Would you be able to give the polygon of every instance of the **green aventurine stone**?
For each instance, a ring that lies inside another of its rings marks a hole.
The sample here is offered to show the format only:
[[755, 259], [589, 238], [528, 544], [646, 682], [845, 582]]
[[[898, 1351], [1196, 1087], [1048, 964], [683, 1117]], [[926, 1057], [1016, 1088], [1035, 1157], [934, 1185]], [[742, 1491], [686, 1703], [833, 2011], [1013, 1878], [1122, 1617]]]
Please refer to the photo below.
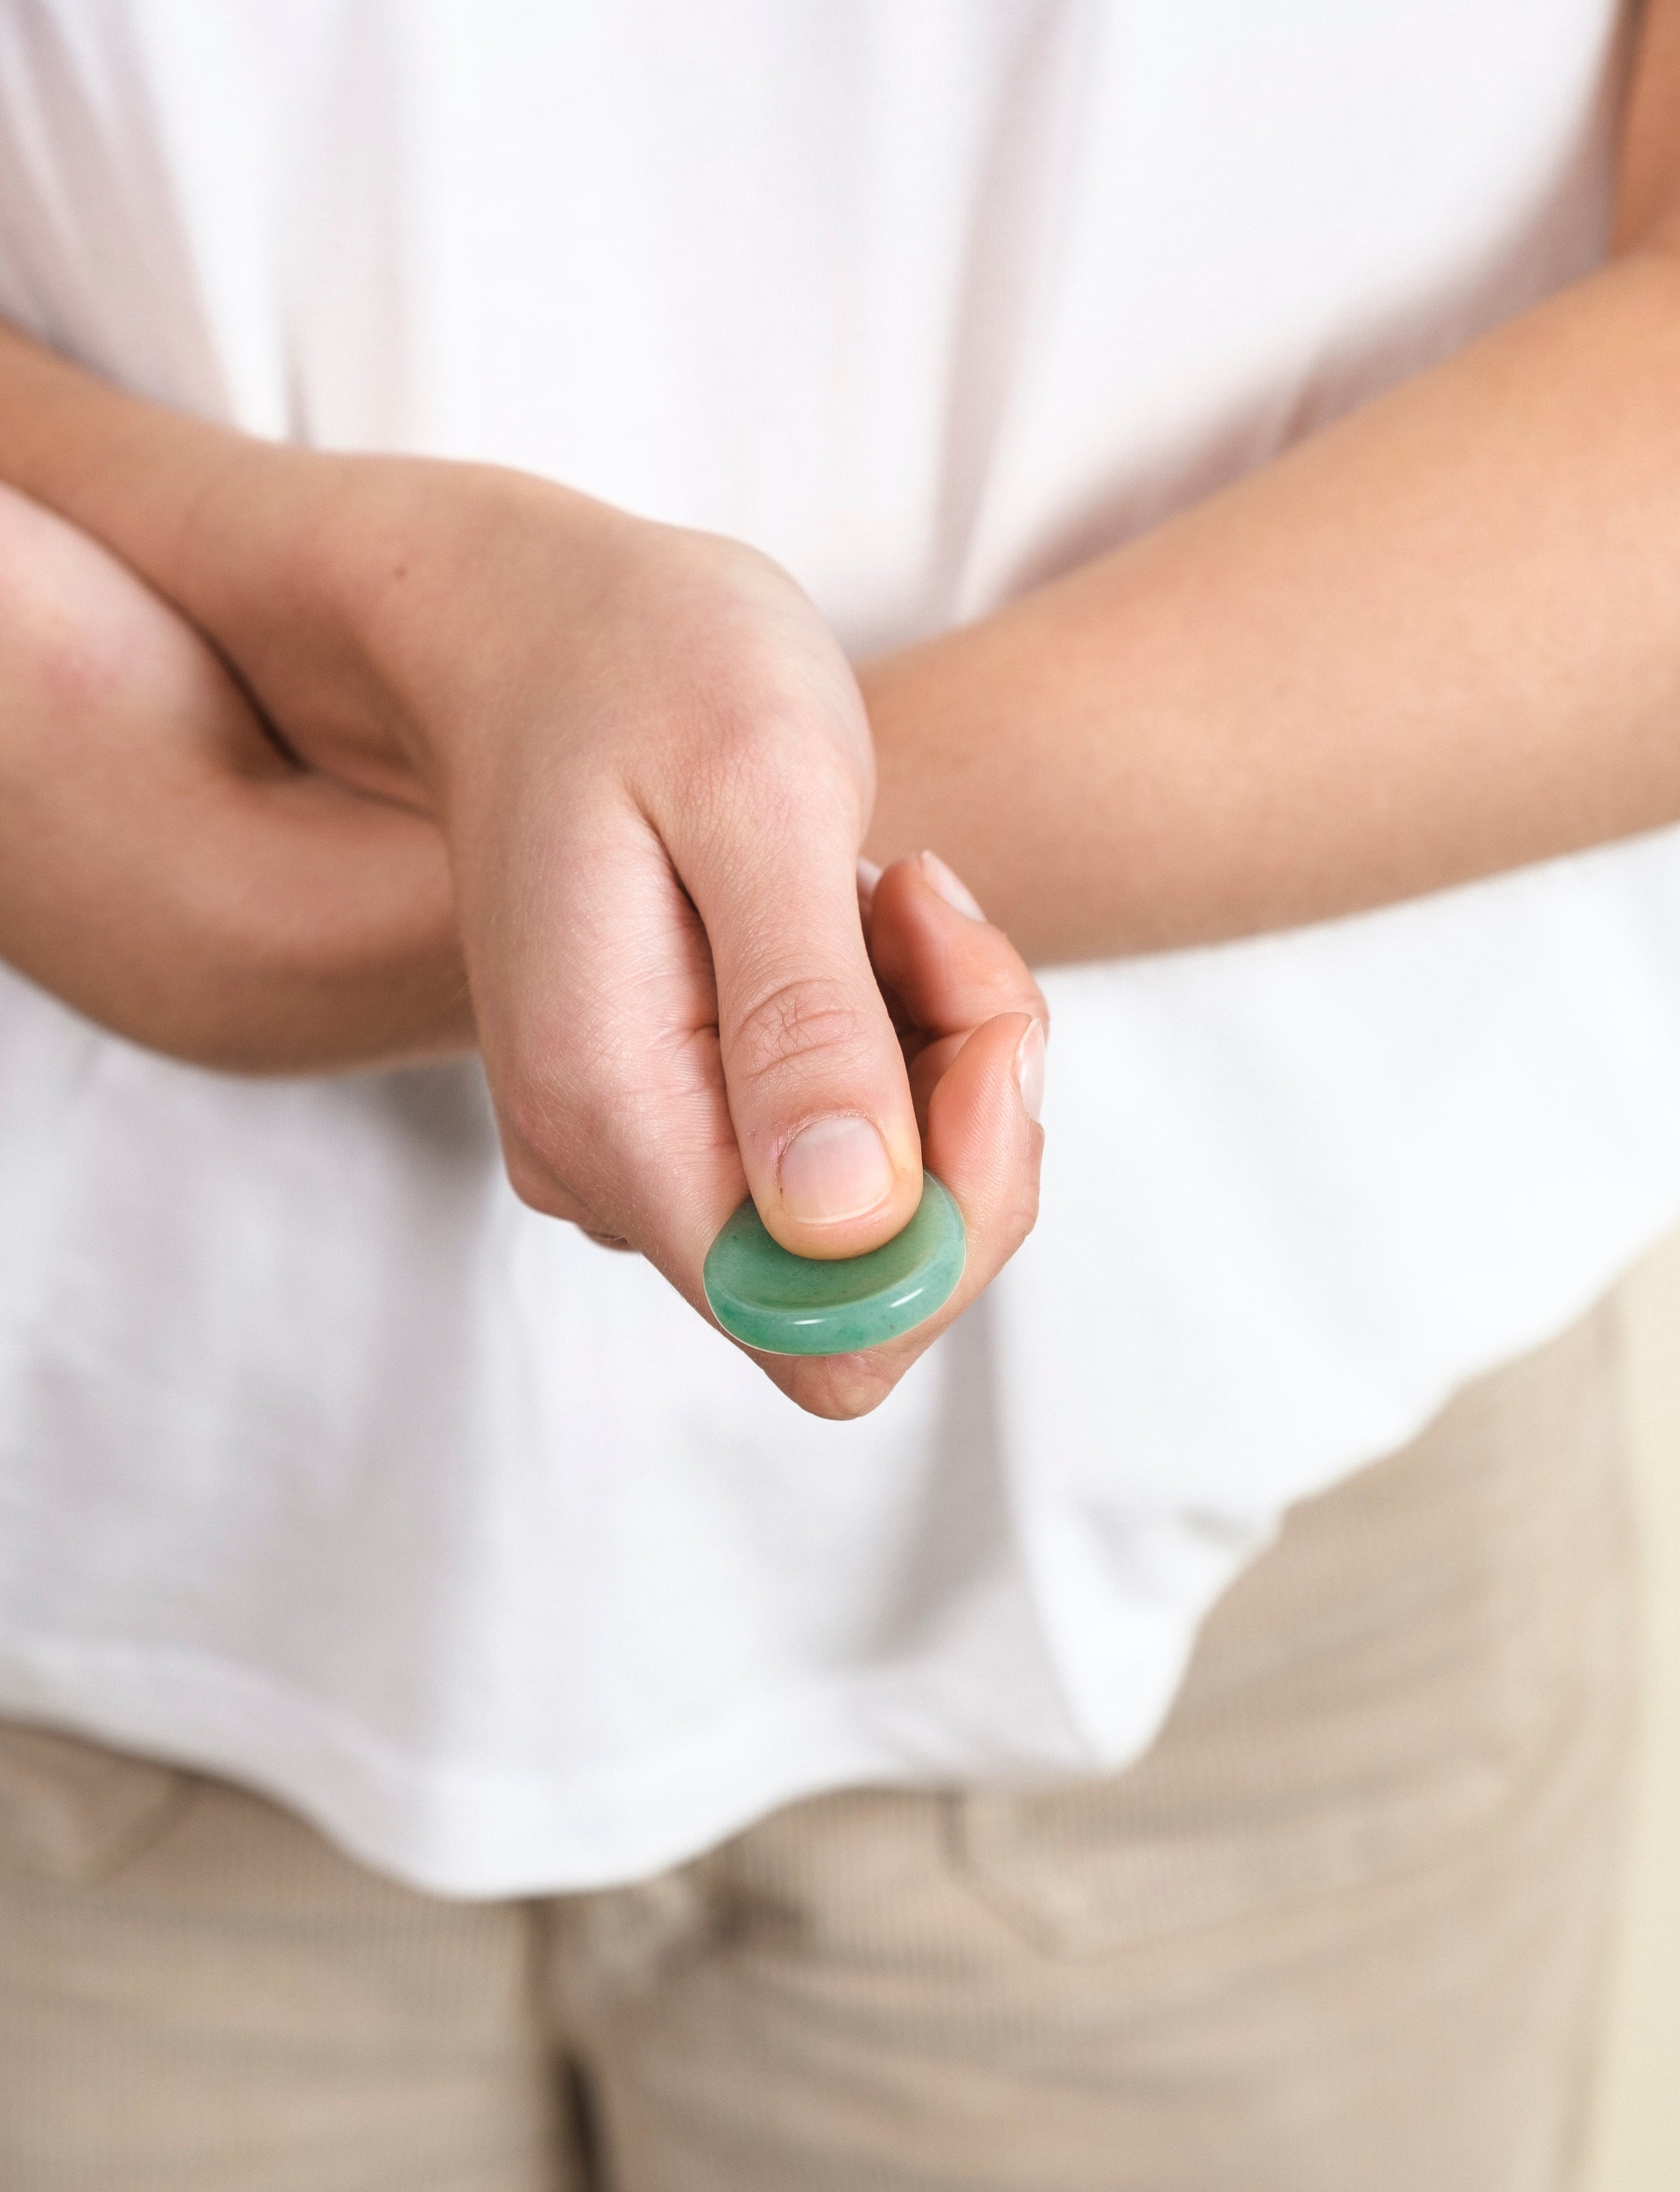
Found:
[[754, 1349], [785, 1355], [827, 1356], [868, 1349], [899, 1336], [926, 1320], [947, 1301], [961, 1278], [965, 1259], [965, 1233], [960, 1213], [948, 1191], [931, 1174], [925, 1174], [922, 1200], [911, 1222], [896, 1237], [868, 1253], [839, 1260], [806, 1259], [785, 1250], [767, 1233], [751, 1200], [743, 1203], [721, 1229], [705, 1259], [703, 1280], [707, 1299], [719, 1321], [730, 1333]]

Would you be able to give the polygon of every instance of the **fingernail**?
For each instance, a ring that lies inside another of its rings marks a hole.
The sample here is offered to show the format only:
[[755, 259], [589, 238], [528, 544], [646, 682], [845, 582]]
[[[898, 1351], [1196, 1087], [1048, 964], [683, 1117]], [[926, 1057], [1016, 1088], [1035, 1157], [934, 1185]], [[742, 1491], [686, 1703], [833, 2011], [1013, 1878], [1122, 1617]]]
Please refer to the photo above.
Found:
[[797, 1222], [810, 1224], [835, 1223], [867, 1213], [885, 1201], [893, 1184], [893, 1168], [881, 1135], [870, 1121], [857, 1116], [837, 1116], [819, 1119], [799, 1132], [781, 1156], [779, 1182], [783, 1206]]
[[931, 850], [924, 850], [919, 857], [925, 879], [943, 900], [959, 912], [974, 920], [984, 922], [986, 916], [974, 896], [950, 868]]
[[1041, 1122], [1045, 1069], [1045, 1041], [1042, 1025], [1035, 1019], [1020, 1040], [1015, 1053], [1014, 1066], [1024, 1110], [1034, 1124]]
[[883, 872], [880, 865], [861, 856], [857, 860], [857, 872], [858, 887], [862, 894], [867, 899], [872, 896]]

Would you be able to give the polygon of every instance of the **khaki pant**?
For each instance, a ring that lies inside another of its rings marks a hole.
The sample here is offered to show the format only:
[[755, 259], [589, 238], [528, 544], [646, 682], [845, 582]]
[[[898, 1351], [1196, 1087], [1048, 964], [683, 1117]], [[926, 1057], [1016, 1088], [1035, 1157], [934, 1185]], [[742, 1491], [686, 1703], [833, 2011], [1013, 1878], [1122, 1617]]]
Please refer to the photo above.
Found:
[[0, 2186], [9, 2192], [522, 2192], [601, 2184], [628, 2192], [1506, 2192], [1573, 2186], [1592, 2073], [1629, 1740], [1630, 1567], [1615, 1415], [1614, 1311], [1606, 1311], [1463, 1394], [1414, 1447], [1295, 1511], [1279, 1544], [1215, 1613], [1164, 1737], [1141, 1765], [1116, 1778], [1040, 1792], [848, 1793], [790, 1807], [699, 1860], [640, 1886], [581, 1896], [476, 1904], [427, 1898], [360, 1869], [284, 1812], [237, 1789], [19, 1727], [0, 1729]]

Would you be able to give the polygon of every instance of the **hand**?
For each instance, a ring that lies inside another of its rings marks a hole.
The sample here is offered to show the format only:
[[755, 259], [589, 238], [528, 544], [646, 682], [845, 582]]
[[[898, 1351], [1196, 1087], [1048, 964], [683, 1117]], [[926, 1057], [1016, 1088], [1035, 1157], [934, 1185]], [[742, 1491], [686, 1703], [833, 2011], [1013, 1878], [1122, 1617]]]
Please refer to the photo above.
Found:
[[[969, 1299], [1012, 1253], [1032, 1220], [1039, 1134], [1023, 1111], [1012, 1061], [1044, 1008], [1025, 969], [1002, 936], [950, 908], [918, 871], [889, 878], [874, 914], [874, 966], [861, 921], [854, 867], [874, 793], [869, 731], [852, 673], [821, 619], [784, 573], [737, 544], [642, 522], [522, 475], [417, 460], [325, 458], [252, 446], [195, 512], [207, 581], [194, 607], [230, 651], [280, 736], [311, 765], [436, 810], [447, 840], [476, 1021], [514, 1186], [533, 1207], [641, 1249], [703, 1314], [702, 1263], [717, 1230], [749, 1190], [772, 1234], [799, 1254], [851, 1256], [893, 1236], [913, 1215], [921, 1192], [921, 1126], [970, 1225]], [[308, 532], [314, 561], [286, 596], [209, 544], [239, 538], [242, 512], [283, 512], [289, 497], [331, 515]], [[846, 1368], [764, 1358], [772, 1377], [805, 1405], [840, 1413], [874, 1404], [926, 1339]], [[913, 1076], [876, 969], [901, 1005]]]
[[[436, 813], [446, 837], [476, 1019], [515, 1185], [535, 1205], [635, 1244], [702, 1310], [701, 1265], [713, 1236], [749, 1187], [772, 1235], [805, 1254], [851, 1255], [891, 1237], [912, 1215], [921, 1191], [920, 1142], [905, 1059], [863, 943], [853, 870], [873, 796], [873, 757], [859, 691], [827, 627], [784, 574], [737, 545], [635, 520], [544, 482], [479, 465], [320, 454], [261, 443], [116, 391], [26, 338], [0, 329], [0, 467], [112, 548], [215, 643], [276, 738], [327, 773]], [[962, 1013], [952, 1008], [920, 1073], [930, 1133], [951, 1134], [969, 1225], [969, 1294], [1017, 1246], [1035, 1192], [1038, 1138], [1016, 1120], [984, 1167], [963, 1174], [960, 1122], [998, 1121], [1003, 1048], [1013, 1058], [1028, 1013], [994, 1014], [951, 1061]], [[776, 1362], [772, 1373], [806, 1404], [847, 1413], [877, 1399], [909, 1352], [884, 1349], [871, 1375], [850, 1386], [839, 1369]]]
[[1031, 1230], [1037, 1213], [1047, 1008], [1021, 956], [1001, 931], [988, 923], [966, 887], [933, 853], [925, 852], [878, 871], [860, 862], [860, 895], [873, 962], [890, 1005], [908, 1067], [925, 1162], [954, 1196], [964, 1214], [970, 1250], [960, 1285], [940, 1313], [897, 1342], [864, 1354], [800, 1365], [792, 1384], [804, 1405], [829, 1414], [854, 1413], [874, 1402], [985, 1287]]
[[0, 956], [96, 1021], [134, 1040], [199, 1064], [244, 1071], [310, 1071], [410, 1059], [471, 1047], [472, 1030], [441, 840], [428, 822], [301, 772], [276, 750], [227, 671], [193, 630], [98, 544], [24, 497], [0, 491]]

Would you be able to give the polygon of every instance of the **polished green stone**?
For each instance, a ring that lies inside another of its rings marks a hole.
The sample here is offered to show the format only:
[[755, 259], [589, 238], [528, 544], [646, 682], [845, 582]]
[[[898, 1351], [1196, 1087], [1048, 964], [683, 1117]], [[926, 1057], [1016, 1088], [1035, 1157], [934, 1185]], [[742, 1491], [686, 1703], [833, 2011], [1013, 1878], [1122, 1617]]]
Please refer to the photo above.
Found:
[[723, 1328], [753, 1349], [784, 1355], [827, 1356], [868, 1349], [903, 1334], [935, 1313], [955, 1290], [965, 1266], [966, 1242], [963, 1220], [954, 1200], [938, 1180], [925, 1173], [923, 1196], [914, 1217], [897, 1236], [876, 1249], [855, 1258], [833, 1260], [808, 1259], [791, 1253], [771, 1238], [750, 1199], [740, 1206], [718, 1235], [705, 1260], [703, 1280], [708, 1301]]

